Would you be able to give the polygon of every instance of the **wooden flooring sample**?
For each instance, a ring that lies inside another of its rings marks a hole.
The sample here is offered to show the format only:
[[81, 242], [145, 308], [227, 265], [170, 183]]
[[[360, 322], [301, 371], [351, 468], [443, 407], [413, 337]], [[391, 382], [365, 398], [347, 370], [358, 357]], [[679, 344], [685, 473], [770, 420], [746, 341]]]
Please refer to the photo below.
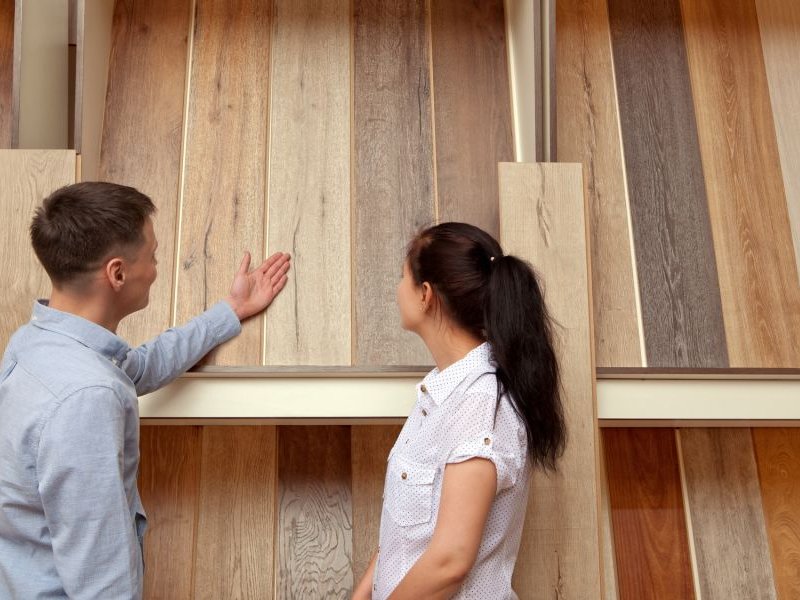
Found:
[[30, 243], [29, 228], [35, 210], [46, 196], [61, 187], [75, 182], [75, 150], [0, 150], [0, 222], [4, 223], [0, 229], [0, 247], [6, 256], [13, 255], [13, 260], [4, 260], [0, 265], [0, 289], [4, 290], [0, 296], [0, 348], [4, 350], [12, 334], [30, 319], [33, 303], [38, 298], [49, 297], [49, 279], [35, 255]]
[[636, 290], [636, 272], [631, 248], [628, 204], [619, 127], [619, 117], [615, 86], [606, 0], [559, 0], [556, 4], [556, 45], [557, 155], [559, 161], [584, 163], [584, 179], [588, 197], [592, 256], [592, 277], [596, 363], [598, 367], [643, 367]]
[[203, 428], [201, 477], [198, 520], [195, 550], [194, 597], [212, 600], [235, 598], [273, 598], [274, 584], [273, 556], [277, 497], [276, 432], [275, 426], [207, 426]]
[[680, 436], [688, 501], [691, 517], [701, 597], [740, 600], [776, 599], [776, 595], [755, 459], [750, 430], [746, 428], [732, 429], [689, 428], [680, 430]]
[[424, 0], [397, 3], [380, 0], [357, 0], [354, 5], [354, 123], [353, 212], [355, 237], [353, 245], [355, 341], [354, 363], [360, 365], [423, 365], [432, 361], [419, 337], [402, 329], [395, 297], [408, 242], [418, 230], [435, 222], [429, 41]]
[[775, 131], [754, 0], [681, 0], [681, 5], [700, 145], [709, 204], [731, 367], [800, 367], [800, 294]]
[[620, 600], [694, 598], [694, 589], [677, 450], [674, 430], [669, 428], [643, 429], [603, 429], [603, 436], [615, 546]]
[[268, 365], [350, 365], [351, 355], [350, 112], [350, 2], [346, 0], [275, 0], [274, 11], [271, 82], [268, 231], [269, 253], [278, 251], [291, 252], [293, 259], [288, 284], [267, 313], [264, 363]]
[[434, 100], [436, 160], [439, 220], [467, 222], [480, 227], [496, 237], [499, 232], [497, 162], [514, 160], [510, 88], [508, 71], [503, 0], [436, 0], [430, 3]]
[[725, 333], [717, 272], [695, 121], [695, 116], [678, 0], [656, 0], [644, 3], [634, 0], [609, 0], [609, 15], [628, 185], [647, 363], [651, 367], [728, 367]]
[[150, 302], [147, 308], [128, 317], [121, 324], [119, 334], [131, 344], [137, 345], [156, 335], [171, 325], [174, 274], [175, 240], [179, 194], [188, 41], [192, 2], [188, 0], [165, 2], [158, 0], [120, 0], [115, 3], [109, 72], [99, 174], [100, 179], [132, 186], [151, 197], [158, 209], [154, 219], [155, 232], [159, 243], [157, 254], [159, 275], [150, 292]]
[[188, 599], [192, 597], [194, 554], [200, 478], [202, 428], [194, 426], [142, 426], [140, 436], [141, 459], [138, 485], [148, 519], [148, 528], [145, 539], [145, 580], [144, 596], [148, 598]]
[[501, 241], [505, 252], [530, 261], [541, 275], [547, 305], [559, 328], [559, 352], [569, 444], [555, 474], [547, 476], [535, 471], [531, 484], [530, 498], [524, 533], [514, 576], [515, 589], [521, 598], [596, 598], [600, 589], [601, 562], [599, 552], [598, 495], [600, 491], [596, 466], [597, 462], [591, 327], [590, 283], [588, 279], [588, 248], [582, 168], [580, 164], [536, 164], [502, 163], [499, 169], [501, 216]]
[[276, 598], [349, 598], [353, 588], [352, 537], [351, 470], [350, 427], [346, 426], [282, 426], [279, 430], [279, 507], [276, 543]]
[[12, 142], [13, 112], [12, 113], [13, 96], [14, 36], [15, 8], [15, 0], [0, 0], [0, 149], [6, 149], [11, 148]]
[[[268, 82], [270, 19], [270, 4], [256, 0], [197, 0], [195, 15], [190, 77], [183, 188], [176, 288], [176, 319], [179, 324], [211, 306], [228, 293], [231, 282], [245, 250], [251, 251], [255, 265], [263, 259], [265, 213]], [[228, 365], [252, 365], [261, 363], [263, 318], [259, 316], [246, 322], [240, 335], [213, 353], [209, 363]]]
[[617, 579], [617, 564], [614, 547], [614, 533], [611, 516], [610, 496], [608, 486], [608, 472], [603, 450], [605, 444], [602, 433], [596, 438], [601, 447], [599, 453], [600, 501], [599, 523], [600, 529], [600, 548], [603, 571], [603, 596], [603, 600], [619, 600], [619, 588]]
[[800, 428], [759, 428], [752, 430], [753, 440], [758, 467], [762, 500], [769, 539], [776, 587], [779, 598], [800, 598]]

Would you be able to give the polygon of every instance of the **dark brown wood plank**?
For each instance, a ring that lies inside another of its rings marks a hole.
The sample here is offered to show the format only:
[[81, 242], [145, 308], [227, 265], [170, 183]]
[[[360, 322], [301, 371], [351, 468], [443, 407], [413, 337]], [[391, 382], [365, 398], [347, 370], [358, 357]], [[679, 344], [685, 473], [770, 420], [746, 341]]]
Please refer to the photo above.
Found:
[[0, 0], [0, 149], [6, 149], [11, 148], [13, 115], [12, 109], [13, 99], [14, 35], [15, 9], [15, 0]]
[[620, 120], [625, 156], [647, 362], [649, 366], [723, 367], [728, 365], [724, 324], [689, 74], [678, 0], [656, 0], [644, 3], [637, 0], [609, 0], [609, 15], [619, 104]]
[[407, 242], [419, 229], [435, 222], [429, 41], [424, 0], [415, 0], [405, 3], [385, 2], [381, 0], [356, 0], [354, 7], [354, 160], [353, 177], [355, 346], [354, 363], [360, 365], [381, 365], [420, 364], [430, 361], [429, 354], [418, 337], [401, 329], [395, 299], [396, 287], [400, 277]]
[[463, 221], [479, 226], [496, 237], [499, 235], [497, 162], [514, 161], [511, 105], [505, 33], [504, 0], [431, 0], [432, 61], [433, 69], [438, 215], [440, 221]]

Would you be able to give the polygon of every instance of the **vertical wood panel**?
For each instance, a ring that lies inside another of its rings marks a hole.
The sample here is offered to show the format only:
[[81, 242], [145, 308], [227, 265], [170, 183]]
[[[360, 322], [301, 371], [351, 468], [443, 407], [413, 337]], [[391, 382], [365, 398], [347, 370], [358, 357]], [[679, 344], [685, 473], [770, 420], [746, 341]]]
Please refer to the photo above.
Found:
[[592, 258], [592, 279], [596, 357], [597, 366], [643, 366], [636, 293], [635, 270], [631, 247], [625, 176], [623, 164], [606, 0], [559, 0], [556, 4], [556, 85], [558, 124], [557, 131], [558, 157], [560, 161], [584, 163], [584, 178], [588, 196]]
[[503, 0], [430, 0], [434, 94], [435, 134], [439, 213], [439, 221], [463, 221], [476, 225], [497, 236], [499, 232], [497, 162], [514, 160], [510, 91], [508, 73]]
[[591, 301], [588, 274], [588, 246], [581, 166], [576, 164], [503, 164], [499, 168], [502, 240], [505, 251], [531, 261], [543, 278], [546, 301], [553, 317], [560, 325], [559, 359], [563, 378], [565, 411], [569, 442], [556, 474], [546, 476], [539, 472], [534, 473], [524, 534], [514, 577], [515, 588], [522, 598], [596, 598], [600, 587], [597, 464], [591, 329]]
[[15, 0], [0, 0], [0, 148], [11, 148], [12, 142], [12, 131], [13, 115], [12, 111], [13, 97], [13, 72], [15, 5]]
[[[268, 83], [270, 20], [270, 4], [256, 0], [197, 0], [190, 77], [182, 216], [177, 260], [176, 321], [182, 322], [209, 307], [226, 294], [244, 250], [250, 250], [257, 262], [264, 250], [264, 220]], [[241, 335], [214, 352], [210, 362], [218, 364], [260, 364], [263, 316], [245, 322]]]
[[754, 0], [681, 0], [686, 42], [719, 276], [730, 362], [732, 367], [797, 367], [800, 363], [800, 295], [777, 147]]
[[276, 498], [276, 428], [272, 426], [208, 426], [203, 428], [201, 477], [198, 521], [195, 548], [194, 597], [216, 600], [230, 598], [271, 598], [274, 584], [273, 553]]
[[13, 250], [13, 260], [8, 258], [0, 263], [0, 327], [0, 348], [4, 349], [14, 331], [28, 321], [34, 300], [49, 296], [49, 280], [34, 253], [30, 243], [29, 228], [35, 209], [45, 197], [58, 188], [75, 182], [75, 153], [71, 150], [0, 150], [0, 223], [0, 246], [6, 253]]
[[620, 122], [625, 153], [633, 232], [641, 300], [642, 319], [648, 366], [667, 367], [726, 367], [728, 362], [720, 293], [700, 156], [681, 20], [679, 0], [656, 0], [644, 3], [633, 0], [609, 0], [609, 17], [619, 101]]
[[759, 474], [762, 499], [770, 544], [775, 583], [779, 599], [800, 598], [800, 428], [765, 428], [753, 430], [753, 438]]
[[668, 428], [660, 429], [607, 429], [602, 432], [609, 479], [610, 502], [619, 579], [619, 599], [661, 598], [666, 600], [675, 598], [688, 599], [694, 598], [691, 564], [674, 430]]
[[724, 598], [734, 600], [776, 599], [775, 589], [750, 429], [710, 429], [696, 428], [680, 430], [681, 447], [683, 452], [688, 501], [692, 524], [701, 596], [705, 598]]
[[395, 298], [407, 242], [417, 230], [435, 222], [429, 41], [424, 0], [415, 0], [405, 3], [387, 3], [380, 0], [356, 0], [354, 8], [354, 151], [354, 252], [353, 256], [355, 307], [355, 363], [362, 365], [408, 365], [429, 364], [430, 358], [419, 337], [401, 330]]
[[277, 0], [274, 5], [275, 15], [272, 61], [268, 239], [271, 252], [288, 250], [294, 257], [292, 274], [286, 287], [267, 314], [265, 364], [351, 365], [350, 173], [350, 3], [346, 0]]
[[143, 426], [141, 430], [140, 446], [141, 454], [139, 488], [148, 518], [148, 529], [145, 539], [145, 582], [144, 597], [149, 598], [187, 599], [192, 597], [192, 580], [201, 460], [201, 428], [188, 426]]
[[600, 459], [599, 467], [600, 487], [600, 511], [599, 515], [600, 535], [600, 549], [603, 568], [603, 600], [620, 600], [617, 572], [617, 564], [614, 547], [614, 532], [611, 517], [611, 506], [608, 479], [608, 473], [607, 462], [604, 457], [604, 440], [602, 434], [596, 439], [601, 446], [599, 453]]
[[99, 173], [100, 179], [135, 187], [152, 198], [158, 209], [154, 221], [158, 242], [159, 278], [151, 290], [149, 307], [125, 319], [120, 328], [120, 335], [133, 344], [139, 344], [170, 326], [175, 253], [176, 210], [178, 205], [188, 41], [192, 0], [165, 2], [157, 0], [118, 0], [115, 6]]
[[275, 598], [349, 598], [353, 587], [352, 550], [352, 509], [350, 428], [346, 426], [282, 426], [279, 431], [279, 508], [276, 547], [278, 567]]

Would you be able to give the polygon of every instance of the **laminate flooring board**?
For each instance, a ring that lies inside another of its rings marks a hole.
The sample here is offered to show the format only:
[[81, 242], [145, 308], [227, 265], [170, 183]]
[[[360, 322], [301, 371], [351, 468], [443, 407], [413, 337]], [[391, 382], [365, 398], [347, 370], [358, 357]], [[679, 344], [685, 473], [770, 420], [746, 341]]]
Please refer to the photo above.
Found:
[[202, 428], [194, 426], [142, 426], [140, 437], [141, 461], [139, 475], [139, 488], [148, 519], [148, 528], [145, 540], [145, 582], [144, 597], [151, 598], [188, 599], [192, 597], [195, 529], [199, 498]]
[[582, 163], [589, 205], [592, 264], [592, 282], [596, 361], [598, 367], [623, 366], [642, 367], [642, 348], [636, 294], [636, 272], [631, 248], [628, 204], [619, 125], [619, 114], [616, 95], [606, 0], [559, 0], [556, 4], [556, 93], [558, 121], [557, 134], [557, 153], [560, 161]]
[[752, 430], [760, 483], [761, 494], [770, 546], [778, 598], [787, 599], [800, 597], [800, 428], [760, 428]]
[[[181, 323], [209, 307], [227, 294], [235, 271], [245, 250], [251, 251], [255, 265], [263, 258], [265, 209], [269, 45], [271, 24], [269, 3], [256, 0], [197, 0], [194, 21], [187, 122], [183, 192], [176, 287], [176, 322]], [[263, 319], [259, 316], [244, 323], [242, 334], [213, 353], [208, 363], [228, 365], [261, 364]]]
[[754, 0], [681, 0], [686, 43], [720, 284], [730, 362], [731, 367], [797, 367], [800, 363], [800, 293], [771, 105]]
[[13, 120], [14, 116], [12, 111], [13, 97], [14, 34], [15, 10], [15, 0], [0, 0], [0, 148], [11, 149]]
[[349, 598], [353, 588], [352, 499], [350, 426], [282, 426], [279, 431], [279, 501], [278, 530], [276, 540], [277, 564], [276, 598]]
[[354, 150], [353, 189], [354, 243], [355, 363], [361, 365], [417, 365], [430, 363], [430, 357], [419, 337], [402, 330], [395, 298], [407, 243], [418, 230], [435, 222], [429, 40], [424, 0], [401, 3], [378, 0], [356, 0], [354, 7]]
[[188, 38], [190, 32], [191, 0], [164, 1], [154, 0], [119, 0], [115, 3], [112, 30], [112, 43], [100, 160], [99, 179], [135, 187], [150, 197], [158, 208], [154, 218], [155, 233], [159, 243], [157, 254], [159, 277], [151, 290], [149, 307], [124, 320], [119, 331], [120, 335], [136, 346], [171, 326], [171, 318], [178, 202], [179, 195]]
[[786, 196], [797, 265], [800, 270], [800, 62], [797, 58], [800, 47], [800, 3], [793, 0], [756, 0], [757, 11], [761, 42], [768, 83]]
[[646, 598], [670, 600], [674, 598], [694, 599], [694, 589], [679, 466], [674, 432], [671, 428], [644, 429], [604, 429], [603, 436], [617, 564], [620, 600]]
[[599, 595], [601, 563], [599, 551], [597, 448], [592, 355], [590, 287], [588, 268], [588, 249], [582, 169], [580, 164], [536, 164], [502, 163], [499, 169], [501, 208], [501, 241], [505, 251], [530, 261], [542, 276], [545, 299], [558, 327], [558, 355], [561, 367], [566, 421], [569, 442], [556, 474], [533, 473], [529, 506], [514, 581], [516, 591], [522, 598], [595, 598]]
[[725, 332], [714, 251], [683, 35], [679, 0], [655, 0], [645, 3], [634, 0], [609, 0], [609, 16], [628, 184], [647, 362], [650, 367], [728, 367]]
[[604, 456], [603, 450], [605, 443], [602, 433], [598, 438], [598, 442], [602, 447], [599, 454], [600, 455], [599, 474], [601, 487], [600, 492], [600, 511], [599, 515], [600, 533], [600, 549], [603, 568], [603, 600], [620, 600], [617, 573], [617, 564], [614, 547], [614, 530], [612, 524], [607, 462]]
[[0, 150], [0, 222], [4, 223], [0, 229], [0, 247], [7, 259], [0, 263], [0, 289], [4, 290], [0, 296], [0, 351], [4, 351], [11, 335], [30, 318], [33, 303], [36, 299], [48, 297], [50, 288], [49, 279], [35, 255], [30, 243], [29, 228], [35, 210], [46, 196], [61, 187], [75, 182], [75, 152], [71, 150]]
[[274, 4], [271, 97], [271, 121], [268, 236], [270, 252], [287, 251], [294, 257], [289, 282], [267, 314], [265, 361], [268, 365], [286, 364], [351, 365], [351, 225], [350, 221], [351, 103], [350, 2], [346, 0], [277, 0]]
[[430, 0], [437, 183], [438, 189], [439, 220], [467, 222], [480, 227], [496, 237], [499, 233], [497, 167], [498, 162], [514, 160], [510, 91], [505, 33], [504, 6], [502, 0]]
[[688, 502], [691, 517], [701, 598], [740, 600], [776, 599], [776, 595], [769, 547], [750, 429], [693, 428], [680, 430], [680, 435]]
[[203, 430], [200, 496], [195, 548], [194, 597], [214, 600], [232, 598], [273, 598], [274, 582], [274, 544], [277, 500], [277, 449], [276, 428], [272, 426], [205, 426]]

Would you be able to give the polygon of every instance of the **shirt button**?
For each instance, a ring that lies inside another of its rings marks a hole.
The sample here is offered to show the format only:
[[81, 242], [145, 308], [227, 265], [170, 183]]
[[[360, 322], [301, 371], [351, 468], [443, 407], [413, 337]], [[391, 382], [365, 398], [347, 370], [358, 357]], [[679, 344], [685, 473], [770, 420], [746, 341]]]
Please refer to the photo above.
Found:
[[423, 416], [427, 416], [428, 414], [428, 412], [424, 409], [422, 409], [422, 414]]
[[406, 480], [407, 478], [408, 477], [406, 472], [402, 472], [401, 475], [401, 479]]
[[486, 437], [488, 438], [484, 438], [484, 443], [485, 445], [489, 445], [491, 442], [490, 438]]
[[428, 391], [426, 386], [423, 383], [420, 387], [420, 391], [424, 394], [427, 394]]

